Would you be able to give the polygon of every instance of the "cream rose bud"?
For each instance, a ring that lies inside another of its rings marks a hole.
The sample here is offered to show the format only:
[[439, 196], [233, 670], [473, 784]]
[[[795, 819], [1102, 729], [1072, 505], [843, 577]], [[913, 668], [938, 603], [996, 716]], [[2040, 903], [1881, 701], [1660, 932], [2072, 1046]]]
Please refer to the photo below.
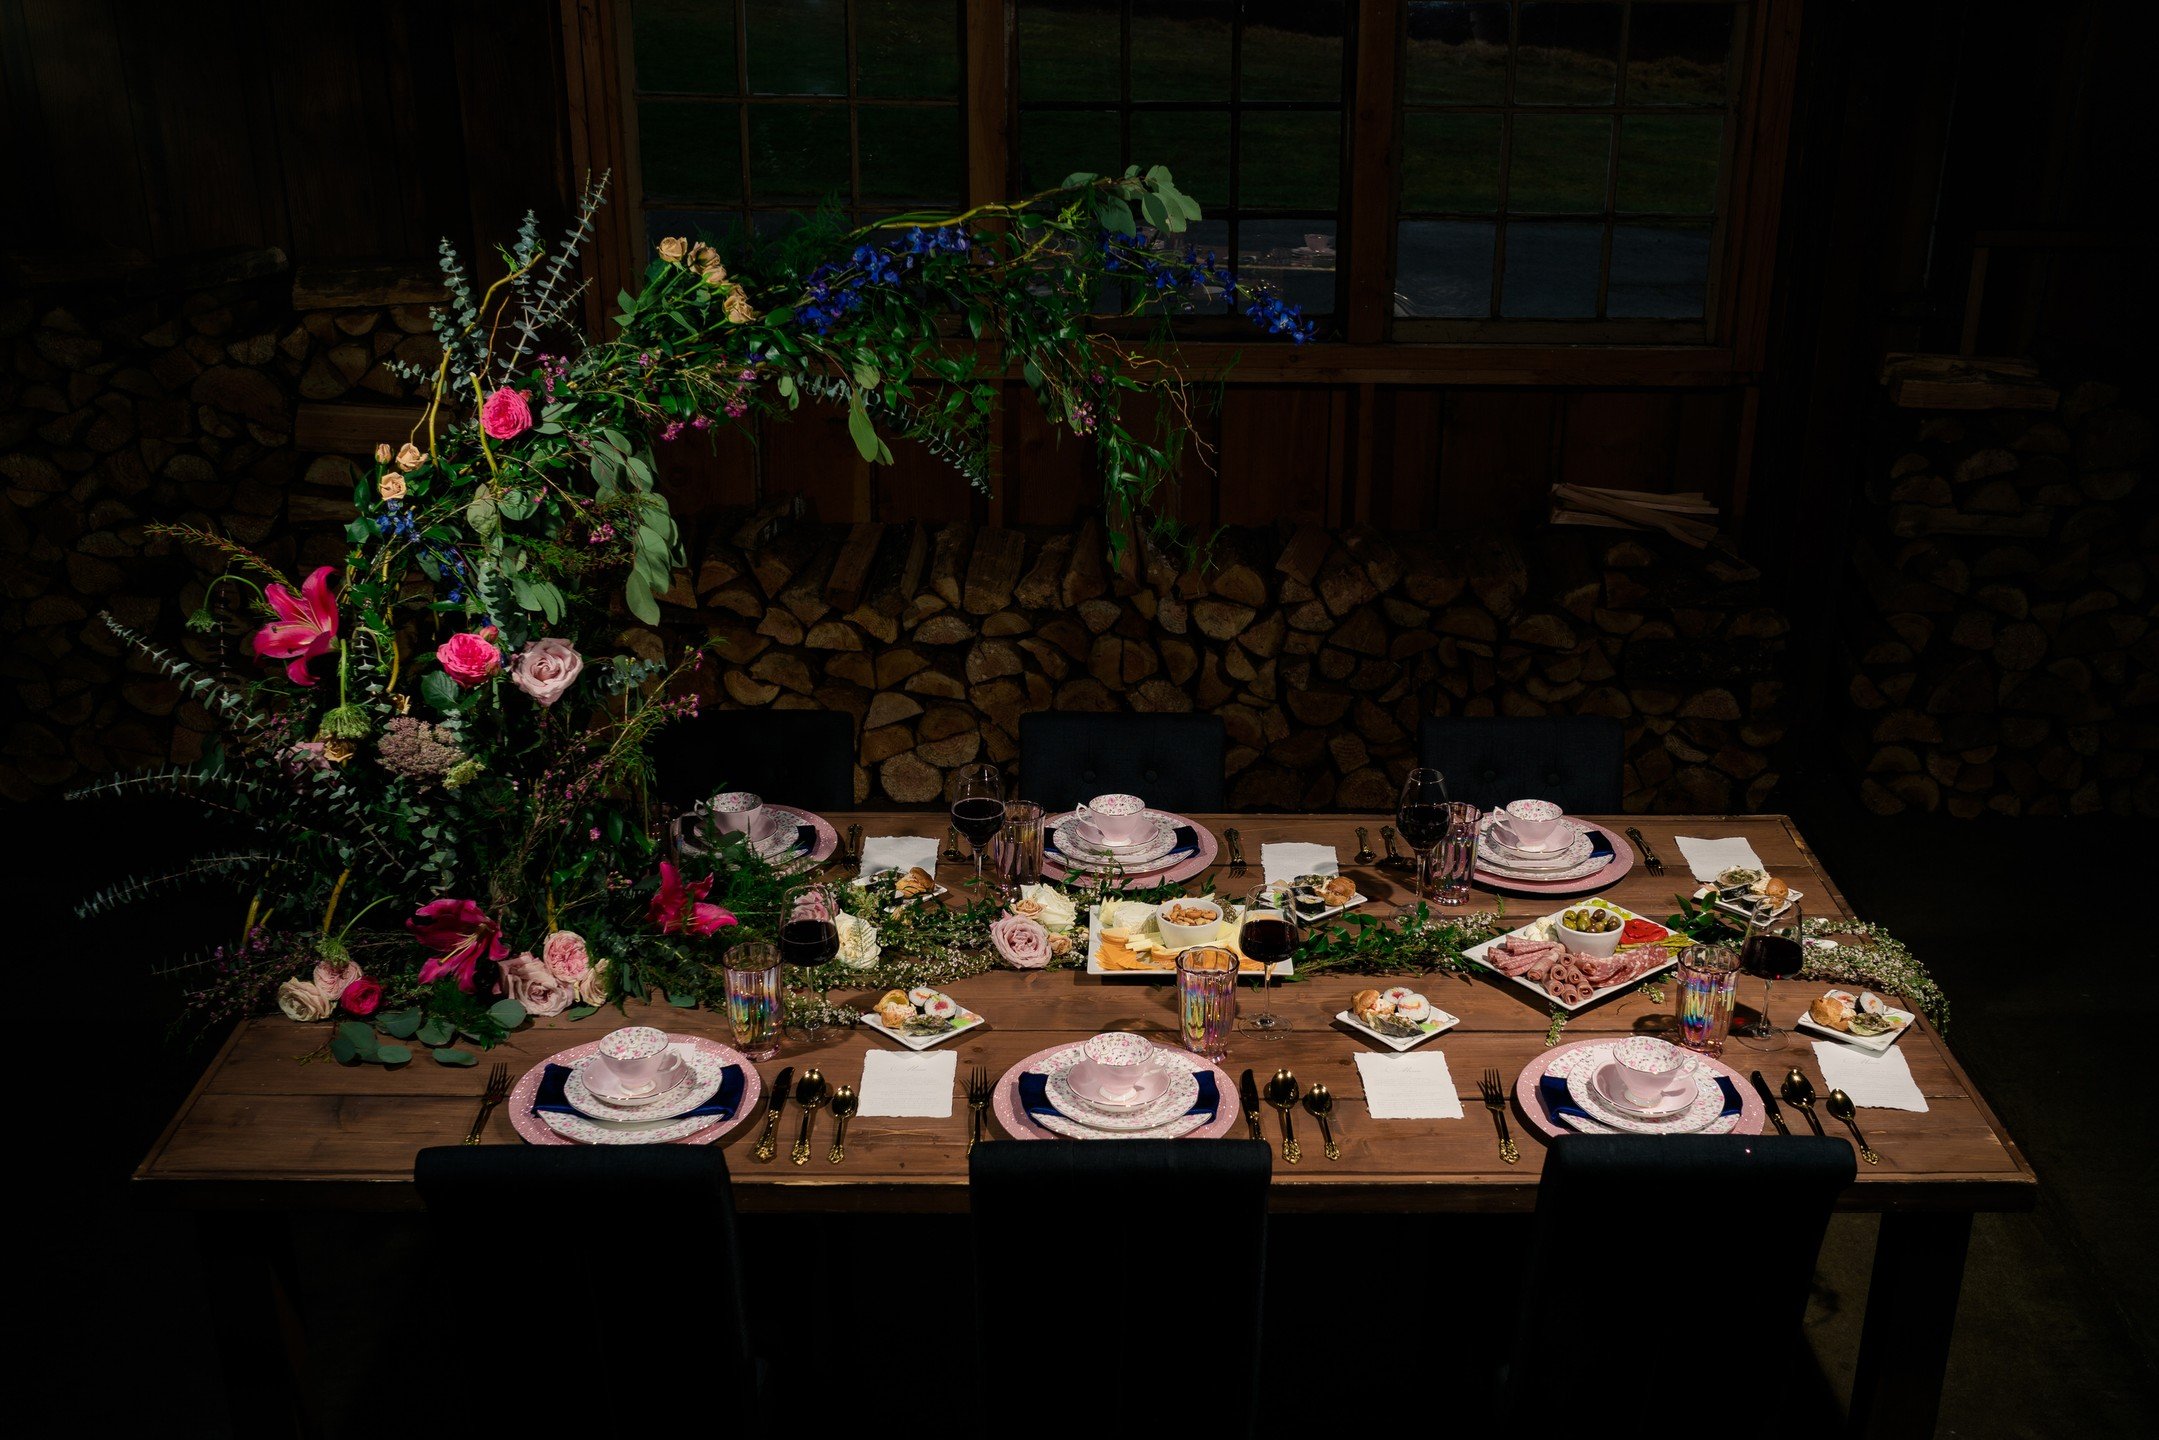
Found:
[[661, 240], [658, 246], [658, 253], [663, 260], [669, 263], [680, 263], [688, 252], [690, 243], [683, 237], [669, 237]]
[[393, 447], [386, 441], [378, 444], [375, 450], [375, 458], [377, 463], [386, 465], [392, 462], [395, 452]]
[[735, 324], [747, 323], [758, 318], [758, 314], [752, 306], [746, 294], [739, 286], [727, 292], [724, 302], [724, 312], [728, 323]]
[[577, 679], [583, 667], [582, 657], [569, 640], [558, 638], [541, 638], [530, 642], [514, 661], [510, 673], [511, 682], [544, 707], [553, 705]]
[[427, 457], [414, 443], [407, 442], [395, 454], [395, 464], [399, 470], [408, 474], [425, 464]]
[[1020, 891], [1023, 901], [1033, 906], [1032, 910], [1020, 912], [1029, 914], [1051, 932], [1066, 930], [1076, 924], [1077, 912], [1075, 904], [1067, 897], [1047, 884], [1022, 885]]
[[561, 1014], [575, 999], [577, 986], [555, 975], [536, 957], [527, 953], [501, 963], [502, 982], [507, 997], [520, 1003], [530, 1015], [544, 1018]]
[[407, 494], [407, 484], [402, 474], [388, 473], [378, 479], [378, 495], [384, 502], [400, 500]]
[[277, 991], [276, 1000], [278, 1007], [287, 1018], [297, 1022], [313, 1022], [328, 1019], [334, 1009], [334, 1001], [312, 980], [295, 977], [284, 982]]
[[605, 1005], [609, 998], [608, 970], [611, 962], [603, 957], [594, 963], [585, 975], [576, 982], [577, 1003], [597, 1007]]

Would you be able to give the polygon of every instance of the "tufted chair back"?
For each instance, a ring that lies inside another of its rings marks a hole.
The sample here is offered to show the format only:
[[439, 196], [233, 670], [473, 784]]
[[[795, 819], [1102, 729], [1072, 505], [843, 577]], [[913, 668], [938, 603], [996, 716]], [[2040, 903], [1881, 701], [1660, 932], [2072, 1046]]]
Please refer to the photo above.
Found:
[[1473, 803], [1486, 810], [1523, 798], [1545, 799], [1560, 804], [1571, 814], [1613, 814], [1622, 810], [1623, 728], [1618, 720], [1600, 716], [1553, 716], [1549, 717], [1428, 717], [1421, 722], [1419, 744], [1421, 763], [1442, 771], [1451, 801]]
[[681, 809], [725, 789], [751, 790], [770, 802], [820, 811], [845, 810], [854, 806], [855, 735], [853, 717], [844, 712], [819, 710], [723, 709], [707, 707], [695, 715], [662, 727], [654, 744], [657, 795]]
[[1020, 722], [1021, 771], [1019, 793], [1055, 812], [1069, 809], [1077, 802], [1103, 793], [1135, 793], [1154, 805], [1188, 813], [1221, 811], [1224, 803], [1224, 729], [1220, 718], [1202, 715], [1039, 712], [1023, 715]]

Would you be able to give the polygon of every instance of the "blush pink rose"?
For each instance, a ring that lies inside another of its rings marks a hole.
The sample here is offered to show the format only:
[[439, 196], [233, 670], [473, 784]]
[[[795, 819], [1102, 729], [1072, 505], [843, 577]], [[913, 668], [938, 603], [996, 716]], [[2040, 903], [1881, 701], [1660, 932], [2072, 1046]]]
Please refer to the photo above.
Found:
[[338, 1004], [350, 1014], [360, 1017], [372, 1016], [379, 1007], [383, 996], [383, 987], [379, 981], [363, 975], [350, 982], [339, 997]]
[[558, 638], [541, 638], [531, 642], [519, 653], [509, 670], [511, 682], [543, 707], [552, 705], [578, 679], [583, 667], [582, 657], [569, 640]]
[[530, 1015], [541, 1017], [560, 1015], [576, 998], [576, 986], [551, 972], [539, 959], [527, 953], [501, 963], [501, 980], [507, 997], [520, 1003]]
[[548, 935], [542, 947], [541, 956], [546, 968], [561, 980], [572, 983], [582, 980], [592, 967], [586, 942], [578, 933], [558, 930]]
[[488, 396], [483, 405], [481, 416], [483, 428], [489, 437], [498, 441], [510, 440], [531, 428], [534, 422], [530, 406], [522, 392], [504, 386]]
[[501, 652], [492, 642], [493, 631], [491, 626], [487, 631], [462, 633], [452, 636], [437, 648], [436, 655], [443, 668], [460, 687], [469, 689], [483, 683], [503, 668]]
[[1052, 952], [1049, 934], [1041, 923], [1023, 915], [1009, 914], [992, 923], [990, 933], [992, 944], [1002, 958], [1014, 968], [1023, 969], [1045, 968]]
[[326, 960], [318, 961], [313, 973], [314, 984], [330, 999], [337, 1000], [349, 985], [362, 977], [360, 967], [349, 959], [339, 962]]

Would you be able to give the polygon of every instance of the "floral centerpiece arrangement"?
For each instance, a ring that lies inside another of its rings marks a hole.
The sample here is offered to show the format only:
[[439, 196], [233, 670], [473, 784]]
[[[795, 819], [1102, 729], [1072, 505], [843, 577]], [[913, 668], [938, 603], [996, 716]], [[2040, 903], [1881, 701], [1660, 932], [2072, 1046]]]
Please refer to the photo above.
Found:
[[[1135, 535], [1149, 497], [1176, 462], [1188, 396], [1173, 366], [1127, 348], [1097, 314], [1105, 294], [1136, 316], [1223, 308], [1295, 343], [1314, 332], [1297, 310], [1177, 238], [1201, 212], [1162, 168], [1074, 176], [1046, 194], [951, 215], [908, 215], [854, 230], [820, 214], [778, 240], [666, 238], [604, 340], [582, 345], [569, 322], [581, 306], [580, 264], [605, 187], [590, 186], [568, 235], [551, 248], [530, 218], [483, 291], [445, 244], [448, 303], [435, 316], [442, 353], [424, 416], [406, 437], [385, 437], [358, 488], [345, 561], [296, 577], [219, 534], [177, 525], [159, 531], [222, 567], [189, 628], [241, 641], [242, 663], [211, 668], [106, 616], [105, 623], [213, 714], [224, 736], [201, 766], [106, 780], [77, 794], [111, 799], [154, 789], [196, 798], [239, 840], [91, 897], [85, 914], [195, 879], [237, 879], [248, 901], [237, 941], [185, 967], [189, 1009], [206, 1023], [276, 1007], [298, 1022], [340, 1019], [331, 1042], [340, 1059], [403, 1063], [417, 1041], [444, 1063], [465, 1064], [529, 1015], [581, 1014], [624, 994], [692, 1004], [719, 992], [718, 951], [730, 933], [772, 928], [785, 882], [737, 838], [680, 863], [660, 846], [647, 799], [654, 734], [697, 708], [688, 680], [704, 657], [630, 642], [684, 562], [680, 535], [658, 483], [655, 447], [817, 402], [841, 405], [862, 454], [889, 462], [892, 436], [921, 443], [983, 485], [992, 413], [1009, 372], [1021, 376], [1053, 419], [1093, 443], [1108, 505]], [[903, 912], [886, 896], [864, 950], [887, 970], [919, 955], [948, 970], [962, 953], [1047, 956], [1048, 938], [992, 934], [988, 908]], [[1151, 413], [1146, 434], [1127, 421], [1128, 409]]]

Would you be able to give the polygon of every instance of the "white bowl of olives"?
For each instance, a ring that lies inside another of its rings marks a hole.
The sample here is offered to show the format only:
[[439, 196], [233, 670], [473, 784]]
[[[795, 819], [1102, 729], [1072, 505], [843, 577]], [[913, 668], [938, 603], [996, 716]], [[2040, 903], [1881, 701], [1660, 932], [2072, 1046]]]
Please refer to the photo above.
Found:
[[1566, 909], [1554, 923], [1558, 937], [1569, 950], [1607, 959], [1617, 951], [1624, 930], [1625, 918], [1599, 903]]

